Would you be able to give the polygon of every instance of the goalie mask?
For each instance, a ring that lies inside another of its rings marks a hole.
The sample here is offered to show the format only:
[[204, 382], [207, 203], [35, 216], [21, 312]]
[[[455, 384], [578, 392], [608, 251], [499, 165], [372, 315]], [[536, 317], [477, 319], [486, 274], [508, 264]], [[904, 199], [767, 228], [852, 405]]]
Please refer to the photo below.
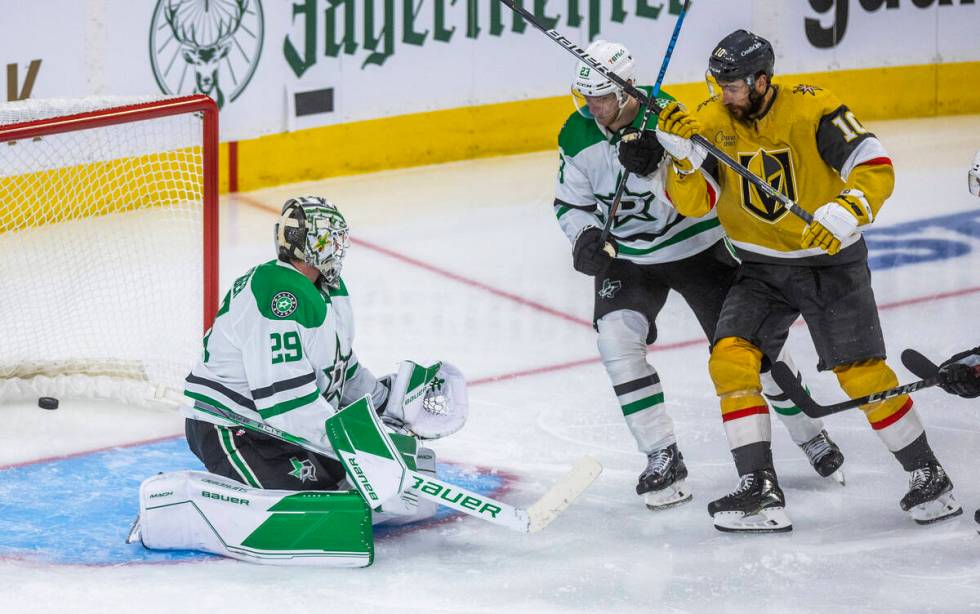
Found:
[[[576, 73], [572, 88], [573, 101], [579, 113], [585, 117], [592, 118], [585, 97], [598, 97], [615, 93], [620, 112], [626, 104], [628, 97], [620, 87], [594, 68], [583, 62], [579, 62], [576, 68]], [[627, 82], [635, 82], [636, 66], [630, 53], [623, 45], [598, 39], [586, 48], [586, 53], [605, 68]]]
[[335, 287], [339, 282], [343, 259], [349, 246], [348, 226], [344, 218], [335, 205], [320, 197], [308, 197], [291, 198], [283, 206], [282, 212], [275, 226], [275, 237], [279, 259], [287, 262], [293, 259], [300, 260], [317, 269], [329, 286]]

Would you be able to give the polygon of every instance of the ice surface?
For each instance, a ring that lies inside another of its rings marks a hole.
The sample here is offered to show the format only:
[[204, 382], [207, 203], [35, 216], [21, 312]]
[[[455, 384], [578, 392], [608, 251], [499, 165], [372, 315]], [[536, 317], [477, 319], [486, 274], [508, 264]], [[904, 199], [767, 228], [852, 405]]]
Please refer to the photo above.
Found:
[[[846, 454], [847, 487], [817, 477], [781, 426], [774, 426], [774, 456], [795, 528], [785, 535], [728, 535], [713, 529], [705, 504], [735, 486], [736, 478], [706, 368], [707, 346], [684, 304], [672, 296], [657, 323], [662, 335], [648, 358], [658, 368], [689, 470], [694, 502], [667, 511], [649, 512], [632, 490], [645, 459], [636, 451], [597, 356], [591, 318], [590, 280], [572, 270], [569, 246], [554, 220], [551, 204], [556, 154], [547, 152], [293, 185], [229, 197], [222, 208], [222, 285], [227, 285], [246, 268], [272, 257], [270, 224], [286, 196], [321, 194], [341, 205], [356, 239], [343, 273], [355, 308], [357, 354], [376, 374], [391, 371], [399, 359], [445, 358], [457, 364], [471, 381], [471, 420], [461, 432], [435, 445], [441, 459], [503, 469], [520, 479], [504, 497], [519, 506], [530, 503], [582, 453], [596, 455], [606, 471], [575, 505], [540, 534], [520, 535], [468, 518], [379, 541], [375, 566], [364, 570], [280, 569], [222, 560], [92, 567], [0, 558], [0, 612], [200, 611], [487, 612], [675, 612], [980, 611], [980, 541], [972, 516], [980, 501], [976, 459], [980, 444], [980, 405], [932, 389], [916, 394], [917, 407], [966, 513], [958, 519], [927, 527], [916, 526], [896, 503], [906, 489], [905, 476], [857, 411], [827, 418], [827, 429]], [[965, 172], [980, 141], [980, 115], [869, 124], [886, 144], [898, 172], [896, 192], [869, 233], [876, 293], [892, 365], [903, 382], [913, 378], [897, 361], [902, 348], [913, 347], [936, 359], [980, 343], [980, 201], [967, 194]], [[0, 462], [6, 465], [179, 434], [182, 424], [165, 413], [67, 403], [50, 413], [29, 405], [3, 408]], [[792, 330], [790, 346], [816, 397], [825, 402], [843, 399], [833, 377], [815, 373], [816, 356], [803, 326]], [[0, 523], [15, 497], [10, 492], [0, 500]]]

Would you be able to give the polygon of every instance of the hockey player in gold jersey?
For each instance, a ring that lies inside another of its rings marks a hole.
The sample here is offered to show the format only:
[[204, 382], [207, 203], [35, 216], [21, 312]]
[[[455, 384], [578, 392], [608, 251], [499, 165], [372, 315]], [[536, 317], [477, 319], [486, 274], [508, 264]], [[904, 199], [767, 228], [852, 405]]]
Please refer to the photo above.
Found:
[[[656, 135], [673, 159], [666, 181], [667, 196], [682, 215], [704, 216], [715, 200], [714, 185], [720, 187], [716, 213], [742, 261], [739, 277], [726, 299], [714, 339], [709, 368], [721, 405], [722, 417], [741, 483], [734, 492], [708, 504], [716, 527], [722, 530], [791, 530], [770, 452], [770, 418], [760, 391], [759, 368], [785, 342], [790, 325], [802, 314], [819, 356], [818, 369], [833, 371], [841, 387], [852, 399], [898, 385], [896, 374], [885, 363], [885, 350], [867, 263], [867, 248], [859, 229], [872, 223], [894, 188], [894, 170], [883, 145], [833, 93], [814, 85], [772, 82], [774, 55], [769, 41], [740, 29], [721, 40], [709, 59], [709, 79], [721, 90], [689, 113], [673, 102], [661, 111]], [[910, 489], [899, 504], [921, 524], [956, 515], [962, 511], [951, 495], [952, 484], [933, 453], [910, 397], [904, 395], [862, 407], [872, 428], [910, 476]], [[809, 225], [727, 167], [710, 158], [698, 170], [691, 137], [698, 133], [814, 215]]]

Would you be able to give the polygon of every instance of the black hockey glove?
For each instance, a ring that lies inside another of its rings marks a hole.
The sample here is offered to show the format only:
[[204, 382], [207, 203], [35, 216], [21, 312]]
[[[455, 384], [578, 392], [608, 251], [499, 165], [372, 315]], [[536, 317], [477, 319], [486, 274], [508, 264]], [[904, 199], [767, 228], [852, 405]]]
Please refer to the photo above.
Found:
[[940, 387], [947, 392], [966, 398], [975, 398], [980, 396], [980, 347], [956, 354], [941, 365], [939, 371]]
[[602, 245], [601, 240], [602, 230], [594, 226], [587, 226], [578, 234], [573, 247], [573, 267], [578, 271], [590, 276], [595, 276], [605, 271], [614, 258], [603, 248], [608, 245], [615, 254], [616, 246], [611, 240]]
[[624, 129], [618, 152], [619, 161], [625, 169], [634, 174], [644, 176], [649, 175], [656, 170], [663, 158], [665, 150], [657, 138], [655, 132], [650, 130], [640, 131], [632, 126]]

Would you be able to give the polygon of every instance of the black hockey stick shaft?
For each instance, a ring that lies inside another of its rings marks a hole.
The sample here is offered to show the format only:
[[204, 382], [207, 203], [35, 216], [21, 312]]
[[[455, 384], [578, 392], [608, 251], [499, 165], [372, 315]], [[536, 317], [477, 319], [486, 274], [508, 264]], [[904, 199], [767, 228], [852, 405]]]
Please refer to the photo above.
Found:
[[[659, 113], [663, 109], [654, 100], [601, 64], [573, 42], [555, 30], [546, 28], [532, 14], [512, 0], [499, 0], [570, 53], [619, 86], [628, 94], [644, 105], [649, 105]], [[722, 151], [701, 135], [697, 134], [690, 139], [706, 150], [722, 163], [754, 185], [760, 190], [781, 203], [792, 213], [809, 224], [814, 220], [812, 215], [767, 182], [753, 173]]]
[[[690, 0], [686, 0], [678, 16], [656, 81], [653, 87], [651, 96], [644, 108], [644, 112], [641, 125], [641, 131], [646, 129], [649, 119], [654, 107], [651, 103], [657, 99], [684, 20], [690, 5]], [[604, 225], [600, 240], [600, 245], [605, 245], [609, 237], [613, 221], [618, 210], [628, 181], [631, 174], [628, 169], [624, 169], [624, 173], [619, 183], [610, 208], [608, 217]]]
[[785, 363], [777, 362], [772, 367], [773, 378], [782, 390], [800, 409], [803, 413], [812, 418], [820, 418], [837, 413], [863, 405], [880, 402], [900, 395], [913, 393], [918, 390], [934, 386], [940, 383], [940, 379], [937, 375], [907, 384], [877, 392], [861, 397], [830, 405], [822, 405], [813, 400], [803, 387], [801, 383]]

